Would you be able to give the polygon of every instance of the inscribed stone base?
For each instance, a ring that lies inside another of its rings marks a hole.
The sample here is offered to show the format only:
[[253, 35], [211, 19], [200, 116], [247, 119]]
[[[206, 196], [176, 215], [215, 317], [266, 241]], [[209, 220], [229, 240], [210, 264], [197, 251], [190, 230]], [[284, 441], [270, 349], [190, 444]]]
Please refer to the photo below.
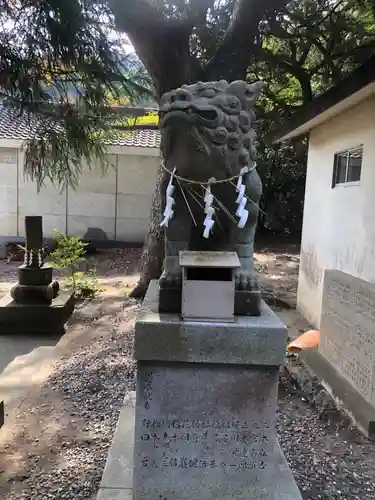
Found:
[[152, 497], [185, 500], [193, 498], [248, 499], [250, 494], [255, 499], [274, 499], [272, 484], [268, 484], [270, 475], [274, 475], [276, 464], [273, 452], [276, 440], [275, 425], [278, 371], [277, 367], [263, 367], [259, 368], [233, 365], [210, 365], [199, 363], [161, 363], [139, 362], [138, 367], [133, 488], [135, 500], [145, 500]]
[[0, 300], [0, 334], [32, 334], [37, 333], [51, 335], [61, 334], [65, 324], [73, 312], [75, 303], [74, 296], [69, 293], [62, 292], [53, 300], [51, 305], [39, 304], [20, 304], [16, 302], [8, 295], [4, 297]]
[[[133, 487], [133, 457], [134, 435], [135, 413], [135, 393], [130, 393], [125, 399], [124, 405], [121, 411], [112, 443], [107, 459], [105, 468], [97, 498], [97, 500], [131, 500]], [[268, 478], [268, 488], [272, 488], [271, 495], [272, 500], [301, 500], [301, 497], [288, 465], [277, 442], [274, 451], [274, 457], [275, 465], [273, 475]], [[151, 490], [147, 500], [159, 499], [160, 498], [154, 490]], [[247, 494], [247, 500], [255, 500], [262, 497]], [[161, 496], [170, 500], [179, 500], [180, 496]], [[199, 490], [195, 492], [194, 498], [202, 498]], [[216, 497], [211, 495], [210, 499], [219, 500], [222, 498], [220, 494]], [[250, 484], [245, 486], [249, 492]]]

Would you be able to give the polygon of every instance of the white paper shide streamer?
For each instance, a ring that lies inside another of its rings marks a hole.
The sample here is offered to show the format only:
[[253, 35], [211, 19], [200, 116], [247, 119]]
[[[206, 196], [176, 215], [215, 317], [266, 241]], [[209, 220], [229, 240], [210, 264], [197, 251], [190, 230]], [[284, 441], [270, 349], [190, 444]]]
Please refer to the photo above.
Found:
[[239, 217], [239, 221], [236, 227], [243, 228], [247, 221], [249, 213], [247, 209], [245, 208], [247, 203], [247, 199], [245, 195], [245, 186], [243, 183], [243, 175], [249, 172], [248, 167], [243, 167], [240, 172], [237, 183], [236, 190], [238, 194], [236, 201], [238, 208], [236, 212], [236, 216]]
[[[214, 218], [215, 214], [215, 209], [213, 205], [215, 198], [211, 191], [211, 184], [215, 184], [215, 182], [230, 182], [232, 178], [222, 181], [217, 181], [213, 178], [206, 183], [202, 183], [201, 186], [205, 186], [204, 207], [205, 218], [203, 224], [204, 228], [203, 233], [203, 237], [208, 239], [212, 233], [215, 222]], [[249, 167], [243, 167], [240, 171], [237, 181], [236, 188], [237, 197], [235, 202], [238, 205], [235, 216], [239, 218], [237, 225], [238, 228], [244, 228], [247, 222], [249, 215], [247, 208], [248, 199], [245, 194], [246, 187], [243, 181], [243, 177], [249, 172]], [[188, 183], [194, 183], [194, 181], [190, 181], [182, 178], [176, 175], [176, 166], [170, 174], [170, 179], [166, 191], [166, 203], [163, 215], [163, 219], [159, 226], [167, 228], [169, 222], [172, 218], [174, 214], [174, 210], [175, 200], [173, 196], [175, 189], [173, 183], [174, 177], [178, 183], [185, 180]], [[182, 190], [184, 197], [186, 203], [192, 216], [194, 223], [196, 224], [194, 217], [187, 200]], [[38, 260], [41, 261], [41, 256], [38, 255]], [[27, 255], [24, 259], [27, 260]]]
[[174, 212], [173, 207], [175, 203], [175, 201], [173, 197], [173, 192], [174, 194], [175, 187], [172, 182], [173, 182], [173, 175], [176, 171], [176, 167], [175, 167], [170, 178], [166, 191], [166, 204], [165, 209], [163, 213], [164, 218], [160, 224], [161, 227], [168, 227], [169, 222], [173, 216]]
[[208, 184], [206, 191], [204, 199], [205, 205], [205, 209], [204, 211], [206, 215], [205, 219], [203, 224], [205, 228], [203, 233], [203, 237], [207, 239], [209, 237], [212, 230], [215, 222], [212, 217], [213, 217], [215, 213], [215, 209], [212, 206], [212, 205], [214, 198], [211, 192], [211, 188]]

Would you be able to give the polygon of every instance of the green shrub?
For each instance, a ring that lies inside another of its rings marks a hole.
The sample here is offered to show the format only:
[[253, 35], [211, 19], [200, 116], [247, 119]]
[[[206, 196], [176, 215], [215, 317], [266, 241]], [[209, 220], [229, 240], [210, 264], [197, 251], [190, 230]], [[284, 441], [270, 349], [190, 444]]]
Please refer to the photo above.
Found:
[[77, 298], [93, 298], [98, 292], [102, 291], [99, 285], [99, 281], [97, 277], [95, 269], [91, 269], [91, 270], [87, 272], [77, 271], [68, 279], [72, 287]]
[[49, 263], [56, 269], [62, 271], [66, 278], [67, 283], [71, 286], [75, 296], [80, 298], [89, 297], [93, 297], [96, 293], [100, 291], [99, 284], [94, 268], [87, 272], [80, 271], [79, 266], [84, 260], [88, 243], [82, 241], [80, 237], [76, 236], [69, 236], [53, 228], [54, 249], [49, 255]]

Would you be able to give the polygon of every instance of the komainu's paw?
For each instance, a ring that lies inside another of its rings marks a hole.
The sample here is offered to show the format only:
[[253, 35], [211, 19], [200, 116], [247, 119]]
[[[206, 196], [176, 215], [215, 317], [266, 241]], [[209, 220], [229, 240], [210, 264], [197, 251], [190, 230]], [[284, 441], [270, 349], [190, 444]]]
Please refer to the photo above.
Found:
[[162, 288], [180, 288], [182, 285], [182, 274], [180, 273], [163, 272], [159, 280], [160, 286]]
[[253, 276], [251, 271], [247, 271], [240, 268], [235, 271], [235, 286], [236, 290], [243, 291], [248, 291], [257, 290], [258, 288], [257, 281], [255, 277]]

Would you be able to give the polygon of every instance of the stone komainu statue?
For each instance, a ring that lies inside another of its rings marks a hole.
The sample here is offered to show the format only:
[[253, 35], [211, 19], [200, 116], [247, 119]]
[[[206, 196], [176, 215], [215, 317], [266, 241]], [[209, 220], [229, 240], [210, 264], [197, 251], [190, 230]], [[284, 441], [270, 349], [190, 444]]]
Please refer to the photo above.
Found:
[[[250, 291], [257, 287], [252, 275], [253, 245], [258, 213], [258, 205], [262, 190], [261, 181], [255, 167], [255, 159], [254, 104], [263, 87], [262, 81], [250, 85], [241, 80], [230, 83], [223, 81], [199, 83], [184, 86], [163, 96], [160, 107], [162, 140], [161, 147], [164, 158], [165, 173], [161, 184], [162, 210], [166, 204], [166, 189], [171, 178], [170, 172], [176, 169], [175, 174], [186, 179], [197, 181], [197, 184], [175, 179], [173, 215], [165, 229], [165, 257], [163, 274], [160, 279], [161, 288], [179, 288], [181, 280], [181, 272], [178, 262], [179, 250], [214, 250], [237, 251], [242, 267], [236, 273], [236, 289]], [[204, 205], [204, 186], [200, 185], [213, 177], [218, 181], [238, 175], [245, 165], [250, 171], [242, 177], [247, 201], [248, 218], [244, 228], [237, 227], [236, 179], [229, 182], [212, 184], [211, 189], [214, 197], [215, 223], [212, 233], [208, 239], [203, 237]]]

